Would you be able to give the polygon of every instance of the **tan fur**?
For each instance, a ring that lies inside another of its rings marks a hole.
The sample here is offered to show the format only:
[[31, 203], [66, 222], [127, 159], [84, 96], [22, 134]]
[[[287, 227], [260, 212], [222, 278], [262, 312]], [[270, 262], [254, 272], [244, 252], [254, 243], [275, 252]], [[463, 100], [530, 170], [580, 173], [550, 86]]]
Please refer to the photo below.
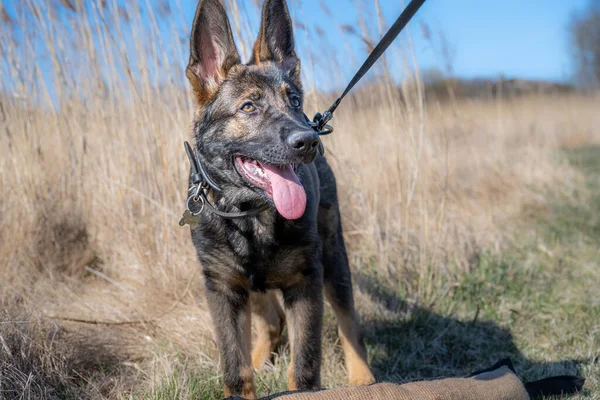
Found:
[[271, 354], [279, 343], [280, 335], [284, 322], [284, 316], [274, 291], [270, 291], [266, 294], [256, 293], [252, 293], [252, 318], [256, 332], [256, 336], [252, 352], [252, 364], [255, 369], [260, 370], [263, 366], [265, 361], [269, 359]]
[[288, 385], [288, 390], [297, 390], [298, 388], [295, 381], [294, 360], [294, 337], [295, 331], [293, 321], [292, 319], [288, 319], [287, 322], [288, 336], [290, 352], [290, 359], [287, 371]]
[[[248, 367], [244, 367], [241, 371], [241, 375], [245, 382], [240, 395], [242, 397], [249, 400], [252, 400], [256, 398], [255, 389], [253, 379], [253, 373], [252, 369]], [[224, 385], [224, 396], [229, 397], [233, 395], [232, 390], [228, 387]]]
[[360, 334], [357, 329], [358, 325], [355, 320], [356, 317], [353, 310], [349, 310], [338, 307], [332, 301], [332, 306], [335, 313], [338, 325], [338, 333], [344, 354], [345, 363], [348, 374], [348, 381], [350, 385], [355, 386], [367, 385], [376, 382], [368, 366], [367, 359], [367, 355], [364, 347], [360, 345], [359, 340]]
[[195, 100], [198, 107], [202, 108], [212, 100], [218, 89], [218, 84], [217, 86], [216, 81], [214, 85], [209, 85], [202, 83], [194, 72], [192, 68], [188, 67], [186, 70], [186, 75], [192, 87]]
[[349, 334], [343, 330], [341, 326], [338, 328], [338, 332], [343, 350], [344, 354], [345, 362], [348, 373], [348, 381], [350, 386], [359, 386], [366, 385], [376, 382], [367, 364], [366, 355], [363, 351], [361, 351], [355, 339], [357, 336], [354, 331], [354, 326], [351, 322], [346, 324], [350, 330]]
[[264, 43], [262, 29], [261, 30], [258, 37], [253, 49], [253, 59], [255, 64], [260, 64], [263, 60], [267, 60], [269, 56], [268, 49]]

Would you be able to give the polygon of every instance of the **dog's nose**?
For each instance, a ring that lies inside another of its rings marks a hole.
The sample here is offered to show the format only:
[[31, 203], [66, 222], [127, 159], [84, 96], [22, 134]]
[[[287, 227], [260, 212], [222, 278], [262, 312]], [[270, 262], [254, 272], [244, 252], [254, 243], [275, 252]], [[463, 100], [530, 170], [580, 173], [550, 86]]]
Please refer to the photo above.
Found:
[[296, 132], [291, 135], [286, 139], [289, 145], [298, 155], [303, 156], [308, 154], [317, 150], [319, 139], [317, 133], [313, 130], [307, 131]]

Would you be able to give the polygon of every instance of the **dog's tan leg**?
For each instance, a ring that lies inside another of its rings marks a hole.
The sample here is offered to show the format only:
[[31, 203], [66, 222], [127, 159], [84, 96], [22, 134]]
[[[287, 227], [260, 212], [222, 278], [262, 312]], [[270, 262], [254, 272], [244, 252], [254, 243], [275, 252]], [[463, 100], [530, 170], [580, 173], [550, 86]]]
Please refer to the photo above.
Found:
[[362, 339], [360, 329], [352, 312], [345, 310], [336, 310], [336, 316], [338, 324], [338, 332], [344, 354], [345, 362], [348, 373], [348, 378], [350, 386], [359, 386], [366, 385], [376, 382], [368, 366], [366, 350]]
[[323, 245], [323, 255], [325, 290], [325, 296], [335, 312], [338, 325], [338, 332], [342, 346], [350, 385], [364, 385], [376, 382], [367, 364], [367, 354], [362, 333], [355, 310], [354, 304], [351, 275], [343, 237], [341, 221], [335, 193], [330, 193], [331, 207], [320, 207], [319, 212], [319, 231]]
[[252, 353], [252, 366], [259, 371], [279, 343], [280, 335], [284, 319], [283, 313], [274, 291], [270, 291], [265, 294], [257, 293], [253, 293], [251, 297], [252, 305], [252, 318], [256, 331], [256, 335]]
[[290, 352], [290, 359], [287, 371], [288, 385], [288, 390], [297, 390], [298, 388], [295, 381], [294, 362], [294, 335], [295, 331], [293, 321], [291, 318], [287, 320], [287, 327], [288, 337]]
[[348, 381], [351, 386], [359, 386], [366, 385], [376, 382], [368, 366], [366, 350], [354, 308], [351, 289], [351, 284], [348, 286], [342, 282], [337, 282], [337, 284], [326, 284], [325, 294], [335, 313], [338, 325], [338, 332], [344, 354], [345, 362], [348, 374]]

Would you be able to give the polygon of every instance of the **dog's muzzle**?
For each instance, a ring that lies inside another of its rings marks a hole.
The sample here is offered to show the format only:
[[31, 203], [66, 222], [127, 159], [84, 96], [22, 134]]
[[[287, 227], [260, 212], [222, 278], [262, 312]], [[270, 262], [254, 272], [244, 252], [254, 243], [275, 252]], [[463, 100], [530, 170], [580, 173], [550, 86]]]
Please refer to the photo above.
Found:
[[294, 155], [296, 157], [304, 163], [308, 164], [312, 162], [316, 156], [319, 146], [320, 139], [317, 133], [312, 129], [303, 131], [295, 132], [286, 139], [287, 144]]

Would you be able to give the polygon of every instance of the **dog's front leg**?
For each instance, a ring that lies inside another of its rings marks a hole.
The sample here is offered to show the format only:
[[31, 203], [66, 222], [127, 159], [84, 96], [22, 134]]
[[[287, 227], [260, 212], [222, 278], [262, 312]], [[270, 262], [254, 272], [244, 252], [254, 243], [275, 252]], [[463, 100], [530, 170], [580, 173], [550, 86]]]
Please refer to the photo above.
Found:
[[288, 386], [290, 390], [303, 389], [315, 389], [320, 388], [321, 343], [323, 312], [323, 294], [322, 290], [323, 279], [318, 267], [312, 275], [305, 275], [300, 283], [289, 288], [282, 290], [283, 293], [291, 354], [290, 364], [288, 370]]
[[222, 362], [224, 381], [224, 390], [225, 398], [235, 394], [248, 399], [255, 399], [255, 390], [250, 356], [251, 324], [249, 293], [243, 289], [232, 289], [219, 284], [207, 278], [206, 285], [206, 295], [215, 330], [216, 338]]

